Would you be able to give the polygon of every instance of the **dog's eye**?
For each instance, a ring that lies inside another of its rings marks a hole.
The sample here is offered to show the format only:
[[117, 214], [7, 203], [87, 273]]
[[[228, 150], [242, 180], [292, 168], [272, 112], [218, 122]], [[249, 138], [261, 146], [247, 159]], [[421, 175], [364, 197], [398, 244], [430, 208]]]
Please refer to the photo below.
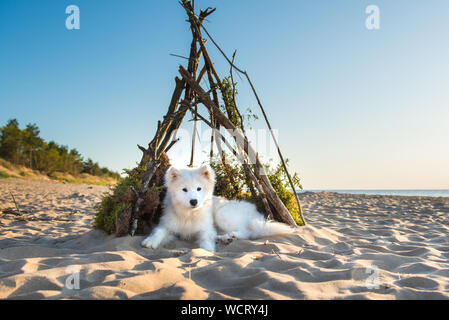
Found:
[[181, 189], [185, 192], [189, 191], [186, 189], [188, 188], [186, 188]]
[[199, 187], [198, 186], [197, 191], [201, 191], [201, 187]]

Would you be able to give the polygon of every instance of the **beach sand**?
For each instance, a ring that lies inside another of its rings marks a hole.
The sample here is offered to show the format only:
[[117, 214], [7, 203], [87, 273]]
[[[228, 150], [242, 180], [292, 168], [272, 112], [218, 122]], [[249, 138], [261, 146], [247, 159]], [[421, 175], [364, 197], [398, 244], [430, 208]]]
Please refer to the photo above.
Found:
[[[176, 241], [165, 248], [154, 250], [139, 247], [143, 236], [116, 238], [92, 227], [94, 213], [93, 206], [108, 189], [104, 187], [67, 184], [49, 181], [10, 179], [0, 179], [0, 209], [7, 213], [0, 214], [0, 298], [23, 299], [292, 299], [449, 299], [449, 198], [349, 195], [330, 193], [305, 193], [300, 196], [309, 225], [292, 234], [256, 240], [236, 240], [228, 245], [220, 244], [214, 253], [197, 248], [192, 242]], [[15, 207], [12, 192], [22, 214], [15, 215], [6, 209]]]

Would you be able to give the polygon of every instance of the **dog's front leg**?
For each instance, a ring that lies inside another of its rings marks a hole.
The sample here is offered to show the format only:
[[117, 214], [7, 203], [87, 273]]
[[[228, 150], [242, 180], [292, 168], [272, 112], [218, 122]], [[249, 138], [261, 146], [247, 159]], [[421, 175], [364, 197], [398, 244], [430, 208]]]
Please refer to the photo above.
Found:
[[217, 236], [216, 232], [213, 230], [206, 230], [208, 231], [201, 232], [199, 236], [199, 247], [209, 251], [215, 251], [215, 240]]
[[163, 226], [157, 226], [152, 232], [149, 236], [142, 241], [141, 245], [144, 247], [156, 249], [160, 244], [168, 238], [171, 238], [168, 229]]

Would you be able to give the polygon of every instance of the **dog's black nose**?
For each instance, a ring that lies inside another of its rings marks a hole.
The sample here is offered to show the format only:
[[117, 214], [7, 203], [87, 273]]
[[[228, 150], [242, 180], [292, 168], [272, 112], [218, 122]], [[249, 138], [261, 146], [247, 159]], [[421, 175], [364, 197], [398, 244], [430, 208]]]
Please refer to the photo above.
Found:
[[198, 202], [196, 199], [192, 199], [191, 201], [190, 199], [190, 203], [192, 206], [196, 206]]

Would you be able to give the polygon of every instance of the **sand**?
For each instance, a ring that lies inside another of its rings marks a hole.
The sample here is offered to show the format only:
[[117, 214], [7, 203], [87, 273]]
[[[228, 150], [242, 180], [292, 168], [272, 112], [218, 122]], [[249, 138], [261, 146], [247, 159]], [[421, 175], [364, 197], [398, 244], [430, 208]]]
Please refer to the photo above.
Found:
[[93, 206], [108, 189], [104, 187], [66, 184], [57, 182], [19, 179], [0, 179], [0, 211], [15, 207], [10, 192], [16, 197], [21, 214], [0, 214], [0, 298], [21, 299], [346, 299], [449, 299], [449, 198], [348, 195], [329, 193], [307, 193], [300, 196], [309, 225], [292, 234], [256, 240], [236, 240], [229, 245], [220, 244], [214, 253], [197, 248], [192, 242], [176, 241], [166, 248], [154, 250], [139, 247], [143, 236], [116, 238], [92, 227], [94, 213]]

